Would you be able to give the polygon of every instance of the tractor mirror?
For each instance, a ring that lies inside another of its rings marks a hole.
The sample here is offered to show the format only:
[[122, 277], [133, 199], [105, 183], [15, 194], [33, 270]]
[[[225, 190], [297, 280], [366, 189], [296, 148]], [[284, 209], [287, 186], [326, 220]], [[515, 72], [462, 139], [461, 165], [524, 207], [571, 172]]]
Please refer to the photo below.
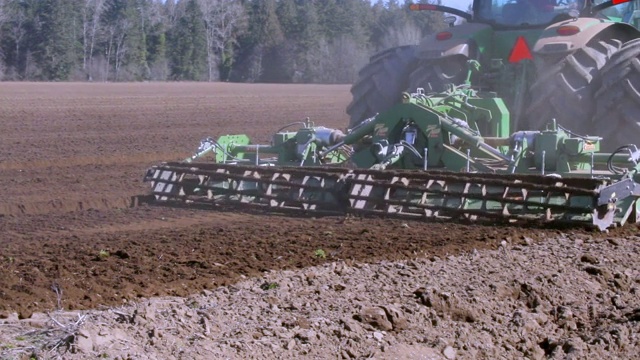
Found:
[[448, 16], [444, 17], [443, 21], [451, 27], [453, 27], [455, 22], [457, 21], [457, 17], [452, 15], [450, 16]]

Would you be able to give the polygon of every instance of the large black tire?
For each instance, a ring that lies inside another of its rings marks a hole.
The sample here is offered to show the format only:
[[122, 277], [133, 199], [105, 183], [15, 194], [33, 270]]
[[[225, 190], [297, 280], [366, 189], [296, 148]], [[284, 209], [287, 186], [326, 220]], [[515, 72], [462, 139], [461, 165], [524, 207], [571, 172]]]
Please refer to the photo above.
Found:
[[595, 94], [596, 110], [592, 120], [592, 134], [603, 137], [602, 149], [606, 151], [612, 151], [622, 145], [631, 144], [636, 144], [640, 146], [640, 38], [625, 43], [622, 47], [611, 59], [601, 72], [601, 84]]
[[585, 133], [589, 131], [589, 125], [595, 108], [593, 98], [596, 89], [592, 85], [599, 72], [623, 43], [615, 39], [599, 39], [591, 42], [586, 46], [563, 58], [552, 57], [548, 58], [539, 58], [536, 62], [537, 79], [529, 89], [529, 101], [518, 130], [543, 130], [551, 120], [556, 119], [557, 123], [562, 126], [578, 133]]
[[447, 58], [421, 62], [414, 71], [410, 74], [410, 82], [409, 89], [414, 92], [418, 88], [424, 88], [425, 92], [441, 92], [445, 90], [447, 86], [452, 84], [457, 85], [463, 84], [468, 74], [467, 57], [461, 55]]
[[409, 75], [414, 67], [417, 60], [416, 55], [416, 46], [402, 46], [386, 50], [371, 57], [369, 64], [360, 70], [358, 79], [351, 88], [353, 99], [347, 108], [347, 113], [350, 117], [349, 128], [378, 113], [387, 110], [401, 100], [401, 93], [407, 89], [409, 84]]

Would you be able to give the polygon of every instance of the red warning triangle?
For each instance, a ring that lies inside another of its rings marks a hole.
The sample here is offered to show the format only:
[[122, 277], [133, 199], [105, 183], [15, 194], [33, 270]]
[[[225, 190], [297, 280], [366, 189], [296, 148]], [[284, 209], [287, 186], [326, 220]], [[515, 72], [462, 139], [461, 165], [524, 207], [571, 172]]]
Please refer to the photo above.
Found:
[[533, 58], [529, 47], [526, 40], [523, 36], [519, 36], [516, 40], [515, 44], [511, 51], [508, 60], [511, 63], [517, 63], [522, 60], [527, 59], [532, 60]]

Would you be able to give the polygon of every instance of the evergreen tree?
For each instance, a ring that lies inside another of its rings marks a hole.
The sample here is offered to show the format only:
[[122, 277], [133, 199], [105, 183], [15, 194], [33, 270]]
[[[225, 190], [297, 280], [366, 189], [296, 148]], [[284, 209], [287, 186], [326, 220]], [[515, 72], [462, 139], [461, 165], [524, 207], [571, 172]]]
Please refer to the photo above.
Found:
[[80, 44], [76, 37], [78, 30], [75, 26], [80, 23], [78, 9], [78, 2], [70, 0], [42, 0], [38, 10], [38, 17], [41, 24], [39, 35], [36, 58], [42, 70], [42, 77], [46, 80], [68, 80], [77, 62], [80, 48]]
[[168, 75], [167, 72], [167, 46], [165, 26], [162, 22], [151, 25], [147, 43], [148, 50], [147, 51], [148, 55], [147, 59], [150, 71], [150, 78], [154, 80], [166, 80]]
[[299, 64], [299, 48], [298, 44], [299, 32], [299, 22], [295, 0], [280, 0], [277, 5], [276, 13], [282, 32], [282, 39], [279, 44], [275, 45], [272, 71], [274, 79], [279, 82], [291, 82], [296, 80], [300, 73]]
[[106, 0], [104, 7], [104, 12], [101, 19], [102, 37], [101, 46], [104, 50], [105, 61], [103, 74], [102, 76], [103, 80], [120, 80], [119, 75], [120, 69], [126, 49], [124, 45], [124, 41], [129, 27], [130, 26], [125, 17], [126, 4], [126, 0]]
[[335, 0], [0, 0], [0, 72], [4, 72], [4, 79], [23, 80], [40, 80], [99, 79], [105, 81], [157, 80], [217, 80], [277, 82], [351, 82], [370, 55], [393, 46], [418, 43], [422, 37], [445, 26], [440, 13], [408, 11], [407, 1]]
[[321, 31], [318, 15], [314, 3], [310, 1], [308, 2], [303, 2], [299, 12], [301, 26], [299, 42], [301, 58], [301, 73], [302, 81], [307, 82], [311, 82], [321, 70], [318, 65], [320, 56], [319, 51]]
[[297, 12], [297, 8], [295, 0], [279, 0], [276, 9], [276, 14], [279, 21], [282, 32], [285, 37], [289, 37], [296, 34], [299, 30], [299, 21]]
[[202, 80], [206, 78], [206, 48], [205, 27], [203, 19], [203, 14], [196, 0], [186, 0], [187, 2], [184, 14], [178, 20], [171, 37], [171, 50], [169, 55], [171, 60], [171, 77], [176, 80]]
[[276, 12], [277, 6], [276, 0], [249, 0], [245, 2], [245, 11], [248, 15], [248, 28], [246, 33], [239, 38], [239, 45], [242, 50], [239, 52], [240, 60], [238, 65], [243, 73], [242, 80], [253, 82], [257, 81], [268, 82], [278, 82], [279, 71], [277, 69], [278, 47], [284, 40], [284, 35]]
[[171, 28], [171, 22], [169, 14], [169, 9], [175, 7], [172, 0], [149, 0], [149, 10], [147, 14], [146, 27], [147, 62], [149, 67], [150, 77], [151, 80], [167, 80], [169, 77], [169, 62], [167, 57], [168, 37], [168, 33]]
[[148, 79], [150, 75], [150, 71], [147, 59], [147, 22], [148, 24], [147, 14], [149, 10], [147, 1], [143, 0], [128, 0], [126, 6], [124, 14], [126, 21], [130, 24], [125, 39], [125, 46], [128, 50], [125, 57], [124, 64], [133, 79], [138, 80], [144, 80]]

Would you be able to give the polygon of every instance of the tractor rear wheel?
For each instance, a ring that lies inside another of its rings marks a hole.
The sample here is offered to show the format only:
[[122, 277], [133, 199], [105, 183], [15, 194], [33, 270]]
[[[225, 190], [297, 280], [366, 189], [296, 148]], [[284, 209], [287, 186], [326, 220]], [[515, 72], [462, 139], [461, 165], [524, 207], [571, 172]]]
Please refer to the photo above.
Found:
[[592, 123], [592, 130], [594, 134], [603, 137], [602, 149], [606, 151], [612, 151], [620, 146], [628, 144], [635, 144], [640, 145], [640, 38], [625, 43], [622, 47], [611, 59], [601, 72], [601, 84], [595, 95], [596, 105], [596, 111]]
[[588, 122], [591, 118], [594, 110], [593, 98], [595, 91], [592, 82], [611, 57], [621, 47], [621, 41], [614, 39], [600, 39], [590, 43], [558, 61], [557, 57], [553, 57], [536, 62], [537, 79], [529, 89], [530, 101], [524, 114], [525, 121], [520, 130], [543, 130], [551, 120], [555, 119], [559, 125], [579, 133], [584, 133], [588, 131]]
[[401, 93], [407, 89], [409, 82], [409, 75], [417, 60], [415, 55], [416, 47], [409, 45], [388, 49], [371, 57], [369, 64], [360, 70], [359, 77], [350, 90], [354, 98], [347, 108], [347, 113], [350, 117], [349, 128], [378, 113], [387, 110], [401, 100]]

